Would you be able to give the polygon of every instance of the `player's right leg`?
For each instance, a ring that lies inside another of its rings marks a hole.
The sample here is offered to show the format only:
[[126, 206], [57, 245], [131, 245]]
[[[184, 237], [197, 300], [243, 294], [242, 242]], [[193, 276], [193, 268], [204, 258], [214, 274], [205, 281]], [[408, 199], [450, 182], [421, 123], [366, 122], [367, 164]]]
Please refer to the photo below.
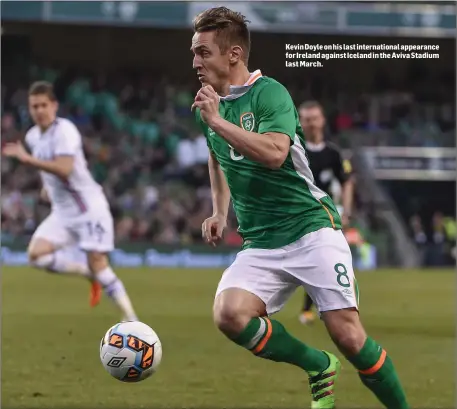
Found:
[[28, 246], [28, 252], [29, 262], [33, 267], [55, 273], [66, 275], [72, 275], [81, 276], [90, 279], [91, 275], [87, 265], [69, 259], [60, 249], [74, 243], [74, 239], [64, 226], [63, 221], [56, 215], [50, 214], [39, 226], [35, 232]]
[[114, 303], [120, 310], [122, 314], [122, 320], [127, 321], [137, 321], [138, 319], [123, 283], [113, 270], [109, 262], [108, 254], [114, 249], [114, 225], [112, 216], [108, 209], [99, 209], [101, 210], [89, 212], [81, 217], [72, 227], [77, 237], [79, 247], [86, 252], [90, 271], [94, 274], [95, 281], [92, 289], [91, 298], [92, 303], [93, 301], [100, 298], [102, 288], [105, 293]]
[[348, 245], [341, 231], [325, 228], [318, 231], [310, 233], [293, 245], [289, 246], [289, 257], [285, 258], [284, 269], [303, 283], [313, 298], [329, 333], [336, 346], [353, 365], [358, 371], [363, 383], [387, 409], [409, 409], [406, 397], [391, 359], [379, 344], [366, 334], [359, 317], [358, 308], [358, 288], [352, 265], [352, 256]]
[[137, 321], [138, 319], [129, 297], [123, 283], [115, 273], [110, 265], [107, 253], [98, 251], [87, 251], [88, 260], [90, 268], [94, 275], [96, 280], [104, 291], [106, 295], [110, 298], [121, 311], [123, 321]]
[[322, 312], [322, 318], [333, 341], [338, 348], [358, 371], [359, 376], [362, 382], [376, 397], [387, 409], [409, 409], [407, 399], [392, 360], [384, 349], [373, 339], [367, 335], [360, 320], [358, 312], [355, 308], [342, 308], [339, 309]]
[[289, 334], [281, 323], [267, 316], [273, 313], [279, 311], [298, 285], [297, 281], [292, 277], [281, 273], [281, 266], [283, 254], [274, 250], [245, 250], [240, 253], [234, 263], [225, 271], [219, 284], [214, 305], [214, 320], [217, 326], [230, 340], [252, 352], [256, 356], [273, 361], [292, 364], [306, 371], [310, 377], [323, 373], [331, 366], [333, 356], [309, 346]]

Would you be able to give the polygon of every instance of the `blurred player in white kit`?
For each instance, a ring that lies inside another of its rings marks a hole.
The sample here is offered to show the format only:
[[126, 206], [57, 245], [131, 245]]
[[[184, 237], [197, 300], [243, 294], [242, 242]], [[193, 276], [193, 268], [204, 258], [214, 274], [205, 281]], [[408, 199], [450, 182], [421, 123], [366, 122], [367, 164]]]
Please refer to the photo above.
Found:
[[[3, 155], [15, 158], [24, 164], [35, 168], [40, 171], [43, 184], [42, 197], [50, 201], [52, 209], [50, 214], [35, 231], [28, 248], [30, 264], [37, 268], [65, 275], [78, 275], [87, 279], [91, 283], [90, 302], [91, 306], [95, 306], [99, 303], [103, 289], [106, 295], [114, 301], [121, 311], [125, 321], [136, 321], [137, 317], [123, 284], [113, 271], [109, 263], [108, 253], [114, 249], [114, 225], [108, 202], [100, 185], [94, 181], [88, 169], [83, 151], [81, 135], [75, 125], [69, 120], [57, 117], [58, 104], [52, 84], [45, 82], [35, 82], [29, 89], [29, 112], [35, 124], [27, 133], [25, 141], [31, 153], [30, 155], [20, 142], [8, 143], [3, 147]], [[67, 255], [59, 249], [77, 244], [87, 255], [87, 264], [82, 264], [68, 259]]]

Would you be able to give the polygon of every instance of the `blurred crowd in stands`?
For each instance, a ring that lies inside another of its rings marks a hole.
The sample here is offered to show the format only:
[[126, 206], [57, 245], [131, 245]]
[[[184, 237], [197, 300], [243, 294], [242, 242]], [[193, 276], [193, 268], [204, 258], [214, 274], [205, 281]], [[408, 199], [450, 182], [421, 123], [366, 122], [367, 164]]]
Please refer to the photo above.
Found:
[[[208, 153], [205, 139], [196, 126], [190, 109], [198, 84], [188, 84], [151, 74], [124, 73], [113, 76], [90, 77], [68, 72], [32, 67], [28, 80], [1, 84], [1, 129], [3, 141], [21, 139], [31, 125], [27, 105], [27, 90], [31, 80], [42, 79], [54, 82], [60, 103], [59, 115], [71, 119], [81, 131], [89, 166], [98, 182], [102, 184], [111, 204], [116, 223], [116, 236], [118, 241], [146, 240], [156, 244], [197, 243], [201, 241], [201, 221], [211, 213], [211, 198], [206, 165]], [[364, 145], [437, 146], [453, 146], [455, 142], [455, 114], [451, 103], [436, 102], [418, 103], [417, 95], [398, 91], [389, 91], [383, 93], [359, 96], [355, 99], [341, 100], [338, 106], [327, 98], [322, 101], [327, 110], [329, 135], [340, 144], [345, 144], [345, 135], [362, 135]], [[41, 219], [48, 213], [48, 206], [39, 199], [40, 182], [37, 172], [19, 166], [14, 161], [3, 159], [1, 163], [2, 179], [2, 241], [32, 233]], [[240, 245], [240, 239], [236, 232], [236, 220], [231, 212], [229, 228], [225, 237], [226, 245]], [[298, 105], [310, 95], [312, 90], [303, 90], [295, 84], [285, 82]], [[14, 171], [15, 178], [8, 177]]]
[[[103, 187], [111, 204], [116, 223], [116, 237], [119, 242], [145, 240], [158, 244], [187, 244], [201, 241], [201, 223], [212, 211], [207, 167], [208, 151], [205, 139], [196, 127], [190, 109], [193, 99], [193, 92], [185, 87], [176, 87], [163, 81], [153, 82], [146, 78], [99, 78], [88, 80], [80, 78], [62, 77], [54, 70], [40, 70], [34, 77], [54, 82], [60, 105], [59, 116], [70, 118], [80, 128], [88, 164], [95, 178]], [[2, 239], [4, 243], [17, 237], [30, 235], [49, 211], [48, 205], [39, 200], [40, 181], [38, 173], [4, 157], [2, 161]], [[31, 124], [27, 109], [27, 83], [12, 87], [2, 84], [2, 112], [1, 129], [3, 142], [21, 139]], [[235, 217], [231, 214], [231, 224], [225, 236], [226, 244], [239, 246], [241, 239], [236, 233]], [[7, 177], [14, 172], [15, 178]]]

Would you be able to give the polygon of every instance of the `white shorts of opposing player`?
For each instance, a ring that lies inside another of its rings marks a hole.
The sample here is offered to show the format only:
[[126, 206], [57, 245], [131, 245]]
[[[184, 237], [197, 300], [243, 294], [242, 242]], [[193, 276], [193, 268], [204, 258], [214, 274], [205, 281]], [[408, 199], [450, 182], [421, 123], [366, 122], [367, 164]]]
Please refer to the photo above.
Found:
[[[95, 207], [77, 216], [71, 217], [65, 217], [57, 212], [53, 212], [39, 225], [31, 241], [40, 238], [52, 243], [56, 249], [73, 248], [77, 245], [83, 252], [110, 253], [114, 248], [114, 222], [108, 206], [101, 205], [99, 208]], [[49, 270], [61, 273], [68, 273], [73, 272], [100, 283], [108, 297], [112, 299], [122, 312], [124, 321], [136, 321], [137, 317], [123, 283], [109, 266], [95, 274], [90, 271], [86, 263], [82, 265], [71, 260], [57, 250], [55, 254], [44, 256], [53, 266], [35, 265], [39, 267], [43, 267]]]
[[91, 210], [74, 217], [64, 217], [58, 213], [52, 212], [39, 226], [34, 234], [33, 238], [42, 238], [54, 244], [56, 248], [78, 245], [81, 250], [105, 253], [111, 252], [114, 248], [114, 225], [112, 216], [109, 209], [99, 209], [99, 211]]
[[317, 231], [309, 233], [293, 243], [277, 249], [247, 249], [240, 252], [231, 266], [224, 273], [217, 288], [216, 296], [226, 289], [231, 288], [240, 288], [250, 292], [259, 297], [265, 303], [268, 315], [279, 311], [298, 287], [303, 286], [316, 304], [319, 312], [348, 308], [358, 308], [358, 291], [353, 269], [351, 252], [343, 233], [339, 230], [334, 230], [330, 228], [324, 228]]

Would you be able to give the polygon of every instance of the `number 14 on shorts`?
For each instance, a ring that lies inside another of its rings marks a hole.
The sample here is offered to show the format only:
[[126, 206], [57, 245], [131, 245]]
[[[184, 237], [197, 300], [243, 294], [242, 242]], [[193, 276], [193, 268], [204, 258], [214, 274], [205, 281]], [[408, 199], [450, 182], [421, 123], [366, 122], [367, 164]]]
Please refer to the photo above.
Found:
[[101, 242], [105, 233], [105, 229], [103, 227], [100, 222], [88, 221], [87, 220], [86, 225], [87, 231], [89, 236], [93, 237], [97, 237], [98, 241]]

